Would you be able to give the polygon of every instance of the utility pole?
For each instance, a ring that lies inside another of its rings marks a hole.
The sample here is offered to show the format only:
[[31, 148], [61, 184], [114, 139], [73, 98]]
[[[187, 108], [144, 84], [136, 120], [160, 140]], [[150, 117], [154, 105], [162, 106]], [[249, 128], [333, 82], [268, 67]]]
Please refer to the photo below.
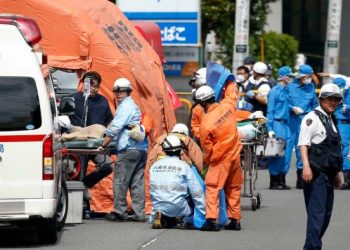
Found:
[[234, 73], [239, 66], [243, 64], [244, 59], [249, 53], [249, 27], [250, 5], [250, 0], [237, 0], [235, 10], [235, 33], [234, 40], [233, 57], [233, 61], [232, 72]]
[[324, 68], [324, 72], [334, 73], [337, 74], [339, 69], [339, 48], [340, 32], [341, 20], [342, 0], [329, 0], [328, 13], [327, 28], [327, 32], [325, 44]]

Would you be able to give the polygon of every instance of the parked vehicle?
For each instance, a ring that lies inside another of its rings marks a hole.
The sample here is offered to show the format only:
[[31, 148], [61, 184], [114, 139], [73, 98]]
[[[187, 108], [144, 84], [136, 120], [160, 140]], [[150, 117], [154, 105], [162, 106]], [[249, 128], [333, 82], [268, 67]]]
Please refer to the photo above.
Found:
[[[68, 194], [66, 185], [62, 175], [62, 156], [63, 152], [62, 145], [58, 140], [60, 135], [60, 128], [57, 122], [58, 114], [52, 79], [48, 70], [43, 74], [43, 53], [37, 50], [41, 35], [39, 27], [34, 20], [21, 16], [8, 14], [0, 16], [0, 32], [1, 36], [0, 43], [0, 225], [13, 224], [20, 226], [25, 225], [36, 226], [39, 238], [42, 242], [53, 243], [57, 241], [57, 233], [64, 225], [68, 209]], [[64, 113], [64, 108], [60, 111]]]

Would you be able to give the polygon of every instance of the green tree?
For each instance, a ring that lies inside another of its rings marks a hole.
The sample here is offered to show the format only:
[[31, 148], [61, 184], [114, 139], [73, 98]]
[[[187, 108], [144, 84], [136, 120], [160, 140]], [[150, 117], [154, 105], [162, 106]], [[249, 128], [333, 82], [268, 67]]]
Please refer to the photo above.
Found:
[[272, 68], [275, 75], [276, 75], [278, 68], [282, 66], [287, 65], [293, 67], [295, 60], [295, 56], [298, 50], [298, 41], [293, 37], [287, 34], [281, 34], [274, 32], [269, 32], [267, 33], [263, 33], [262, 36], [251, 36], [249, 44], [250, 49], [250, 53], [255, 56], [257, 60], [262, 60], [260, 53], [260, 40], [261, 38], [264, 44], [264, 60], [268, 62], [275, 67]]
[[[270, 33], [264, 34], [263, 28], [266, 23], [267, 14], [270, 12], [269, 3], [275, 2], [277, 0], [251, 0], [250, 7], [250, 54], [260, 60], [260, 38], [263, 38], [265, 50], [265, 59], [267, 60], [276, 67], [278, 67], [284, 64], [292, 65], [297, 51], [298, 42], [290, 36], [282, 34]], [[234, 36], [235, 16], [235, 0], [202, 0], [202, 41], [204, 41], [207, 33], [211, 30], [215, 31], [219, 43], [222, 47], [222, 52], [217, 59], [221, 59], [226, 67], [231, 68], [232, 62]]]

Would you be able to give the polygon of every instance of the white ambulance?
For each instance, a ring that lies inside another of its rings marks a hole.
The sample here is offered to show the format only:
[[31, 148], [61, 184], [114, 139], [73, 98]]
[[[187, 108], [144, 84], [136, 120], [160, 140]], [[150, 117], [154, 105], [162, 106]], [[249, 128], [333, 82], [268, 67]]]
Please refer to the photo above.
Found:
[[57, 241], [57, 230], [63, 227], [67, 213], [68, 197], [66, 185], [62, 177], [62, 147], [58, 140], [60, 129], [57, 122], [58, 115], [54, 91], [51, 78], [49, 73], [44, 76], [42, 69], [42, 53], [34, 51], [41, 38], [40, 29], [34, 20], [25, 17], [8, 14], [0, 14], [0, 21], [0, 225], [29, 225], [37, 228], [39, 238], [42, 242], [53, 243]]

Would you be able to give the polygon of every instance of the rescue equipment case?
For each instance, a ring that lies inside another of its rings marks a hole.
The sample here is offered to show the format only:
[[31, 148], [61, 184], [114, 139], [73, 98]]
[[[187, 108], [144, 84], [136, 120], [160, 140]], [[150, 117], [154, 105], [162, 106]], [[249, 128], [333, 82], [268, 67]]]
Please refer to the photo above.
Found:
[[256, 149], [256, 155], [264, 157], [279, 157], [284, 156], [286, 143], [285, 142], [282, 138], [266, 138], [265, 137], [264, 142], [262, 145], [258, 145]]

